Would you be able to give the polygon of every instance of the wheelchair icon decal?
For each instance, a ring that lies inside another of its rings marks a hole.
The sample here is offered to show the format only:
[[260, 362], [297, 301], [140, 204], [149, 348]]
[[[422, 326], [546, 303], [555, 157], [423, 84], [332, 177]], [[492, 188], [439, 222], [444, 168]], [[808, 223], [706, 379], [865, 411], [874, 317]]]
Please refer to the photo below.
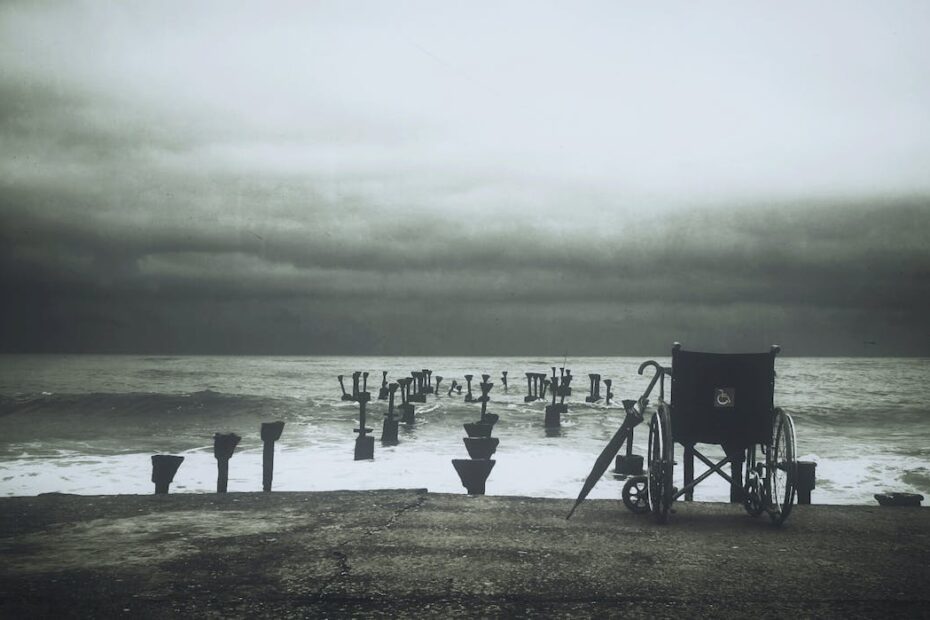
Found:
[[735, 388], [715, 388], [714, 406], [717, 408], [731, 408], [735, 406]]

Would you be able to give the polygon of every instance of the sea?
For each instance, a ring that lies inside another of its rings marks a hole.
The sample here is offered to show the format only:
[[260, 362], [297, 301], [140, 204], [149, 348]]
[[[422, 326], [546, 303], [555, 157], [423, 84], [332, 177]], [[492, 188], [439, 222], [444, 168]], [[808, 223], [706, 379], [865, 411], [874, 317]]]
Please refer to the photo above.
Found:
[[[229, 464], [229, 492], [259, 491], [262, 487], [261, 423], [280, 420], [286, 425], [275, 447], [274, 491], [303, 491], [426, 488], [433, 492], [466, 493], [450, 461], [466, 457], [463, 424], [480, 418], [480, 403], [464, 403], [464, 394], [446, 394], [453, 379], [462, 384], [467, 373], [475, 375], [474, 394], [483, 373], [494, 383], [487, 410], [500, 418], [492, 433], [501, 440], [486, 487], [488, 495], [576, 498], [596, 459], [625, 418], [620, 399], [637, 399], [646, 388], [653, 372], [636, 373], [644, 357], [365, 357], [0, 355], [0, 496], [24, 496], [55, 492], [77, 494], [152, 494], [151, 455], [172, 454], [185, 457], [170, 489], [171, 493], [210, 493], [216, 490], [217, 465], [213, 453], [214, 433], [235, 433], [243, 437]], [[775, 403], [794, 417], [798, 458], [817, 463], [814, 504], [874, 504], [873, 494], [886, 491], [930, 492], [930, 358], [798, 358], [778, 357]], [[377, 400], [383, 370], [390, 382], [426, 368], [443, 377], [440, 391], [415, 406], [416, 424], [401, 425], [398, 446], [384, 447], [378, 440], [388, 402]], [[559, 433], [546, 433], [543, 401], [525, 403], [527, 371], [551, 374], [551, 367], [569, 367], [575, 379]], [[343, 400], [337, 375], [344, 375], [348, 391], [353, 371], [369, 371], [367, 421], [376, 438], [374, 460], [354, 461], [354, 445], [359, 415], [358, 403]], [[591, 372], [613, 381], [614, 402], [585, 403]], [[714, 475], [696, 489], [695, 501], [727, 501], [728, 484]], [[609, 470], [589, 494], [590, 498], [620, 499], [623, 481]], [[644, 455], [648, 423], [635, 429], [635, 452]], [[719, 447], [703, 446], [708, 457], [722, 457]], [[647, 410], [646, 423], [655, 410], [655, 397]], [[501, 382], [502, 371], [508, 371], [508, 389]], [[669, 357], [654, 360], [668, 367]], [[681, 485], [682, 467], [675, 474]]]

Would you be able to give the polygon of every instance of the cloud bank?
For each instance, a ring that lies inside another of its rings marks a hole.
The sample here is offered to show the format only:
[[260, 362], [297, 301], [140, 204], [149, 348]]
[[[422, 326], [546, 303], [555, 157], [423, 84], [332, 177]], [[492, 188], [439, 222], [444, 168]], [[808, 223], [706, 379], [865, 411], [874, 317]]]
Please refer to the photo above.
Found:
[[282, 5], [278, 13], [255, 5], [74, 5], [9, 3], [0, 9], [0, 319], [0, 351], [339, 354], [657, 354], [677, 339], [694, 348], [762, 350], [775, 341], [794, 354], [929, 354], [930, 334], [924, 313], [930, 294], [930, 100], [927, 8], [903, 3], [856, 9], [797, 4], [775, 9], [680, 5], [674, 12], [590, 2], [580, 10], [558, 5]]

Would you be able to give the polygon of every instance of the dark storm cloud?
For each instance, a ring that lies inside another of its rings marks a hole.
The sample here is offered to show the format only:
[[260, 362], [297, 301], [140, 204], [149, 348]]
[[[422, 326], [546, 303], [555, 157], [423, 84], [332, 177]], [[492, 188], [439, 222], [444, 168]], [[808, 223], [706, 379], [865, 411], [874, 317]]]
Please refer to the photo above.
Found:
[[[924, 85], [926, 36], [889, 26], [920, 24], [920, 8], [896, 6], [886, 11], [805, 9], [808, 27], [792, 22], [790, 46], [779, 14], [763, 20], [728, 7], [726, 21], [713, 20], [716, 37], [695, 36], [690, 21], [645, 9], [594, 8], [615, 20], [569, 18], [559, 7], [535, 8], [517, 47], [509, 29], [487, 32], [482, 9], [455, 11], [456, 20], [430, 10], [367, 6], [361, 13], [322, 3], [286, 16], [256, 7], [220, 11], [152, 5], [72, 7], [9, 2], [0, 15], [0, 277], [2, 350], [338, 353], [655, 353], [676, 338], [708, 347], [757, 349], [779, 339], [793, 353], [865, 353], [869, 352], [927, 354], [930, 338], [922, 310], [930, 299], [930, 210], [926, 177], [929, 94]], [[512, 5], [495, 14], [494, 23], [527, 25], [527, 7]], [[827, 56], [817, 24], [829, 24], [833, 36]]]

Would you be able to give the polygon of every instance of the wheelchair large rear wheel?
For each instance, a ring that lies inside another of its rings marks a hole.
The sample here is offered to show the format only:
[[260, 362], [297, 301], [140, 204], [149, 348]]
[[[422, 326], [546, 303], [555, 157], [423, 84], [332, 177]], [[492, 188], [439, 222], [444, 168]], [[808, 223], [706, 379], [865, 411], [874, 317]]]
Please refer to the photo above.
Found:
[[665, 405], [660, 405], [652, 418], [650, 424], [648, 448], [648, 497], [649, 507], [657, 523], [666, 523], [672, 501], [673, 493], [673, 479], [674, 451], [668, 410]]
[[766, 492], [768, 503], [767, 509], [771, 519], [777, 525], [783, 523], [789, 515], [795, 500], [797, 472], [794, 425], [791, 416], [776, 408], [773, 420], [773, 436], [772, 443], [768, 450], [766, 462]]

